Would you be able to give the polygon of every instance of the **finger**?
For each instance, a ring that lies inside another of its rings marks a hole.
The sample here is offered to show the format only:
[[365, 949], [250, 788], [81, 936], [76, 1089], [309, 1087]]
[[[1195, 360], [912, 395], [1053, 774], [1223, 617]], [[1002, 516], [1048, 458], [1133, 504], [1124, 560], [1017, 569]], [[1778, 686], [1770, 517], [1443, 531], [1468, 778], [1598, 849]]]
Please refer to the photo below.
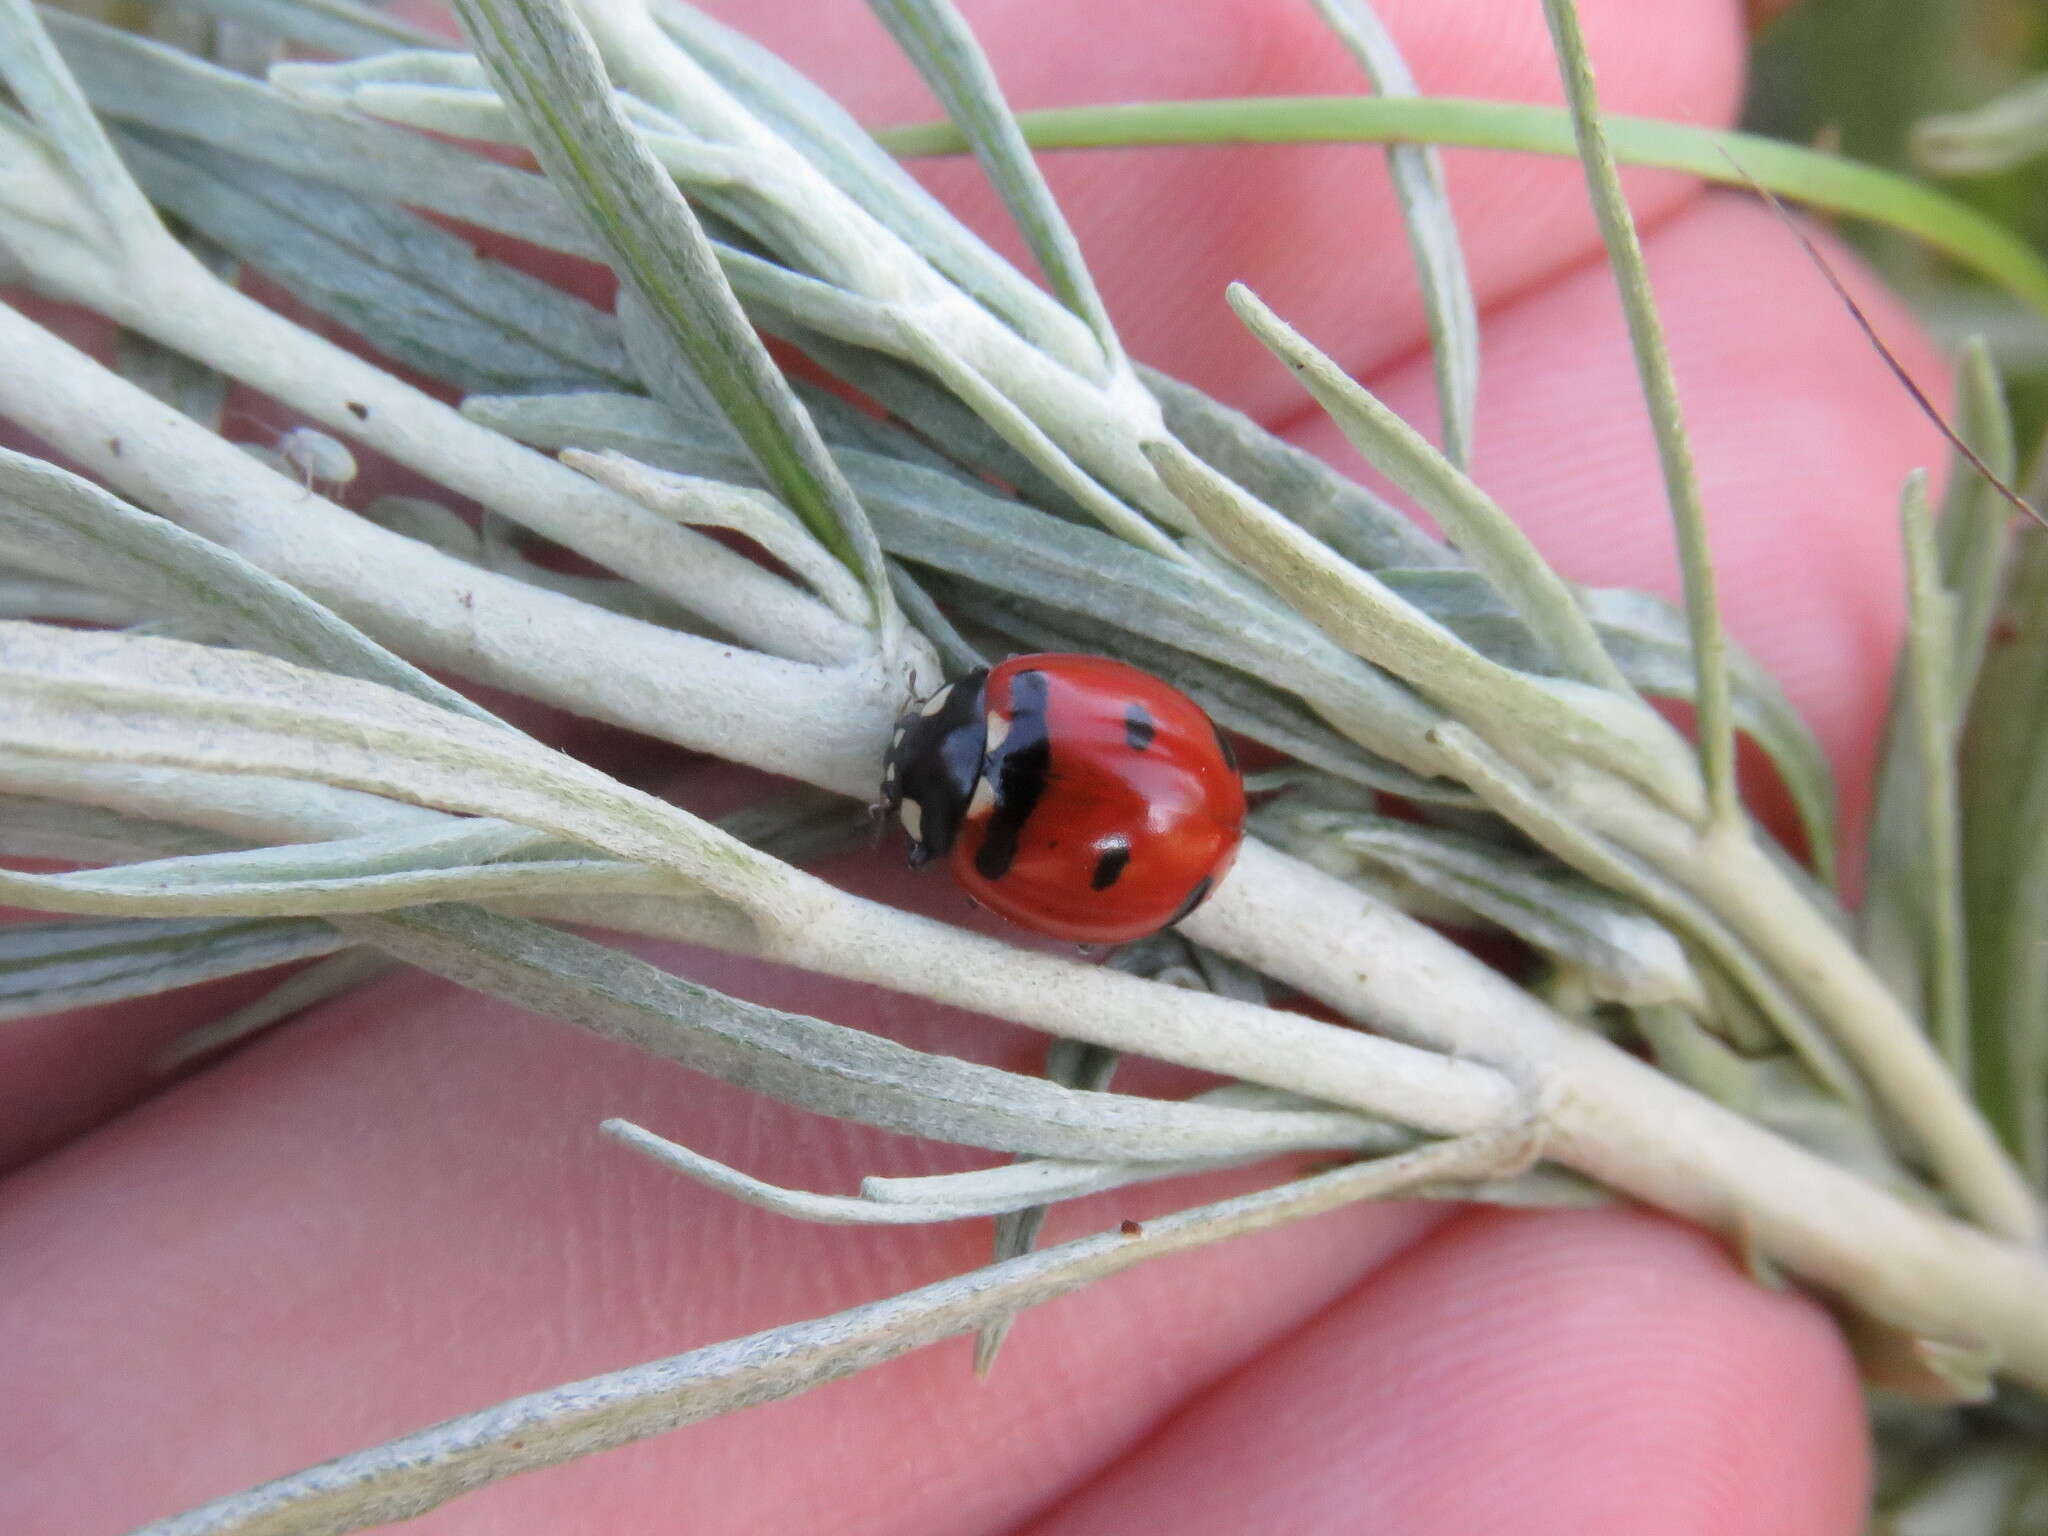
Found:
[[1473, 1215], [1440, 1229], [1281, 1345], [1183, 1407], [1153, 1439], [1029, 1529], [1031, 1536], [1086, 1536], [1167, 1526], [1180, 1533], [1396, 1531], [1412, 1536], [1505, 1530], [1531, 1535], [1655, 1531], [1673, 1536], [1844, 1536], [1861, 1529], [1869, 1466], [1856, 1376], [1837, 1335], [1817, 1304], [1755, 1287], [1710, 1238], [1637, 1212]]
[[[808, 1117], [439, 983], [412, 980], [328, 1008], [25, 1171], [0, 1193], [0, 1375], [35, 1414], [0, 1415], [0, 1462], [38, 1473], [0, 1481], [0, 1529], [113, 1531], [505, 1397], [861, 1302], [988, 1262], [987, 1224], [888, 1230], [819, 1229], [740, 1206], [630, 1156], [595, 1133], [601, 1118], [622, 1114], [768, 1179], [843, 1191], [863, 1172], [920, 1173], [989, 1160]], [[670, 1532], [680, 1508], [704, 1531], [885, 1528], [907, 1533], [1003, 1528], [1146, 1431], [1174, 1404], [1322, 1306], [1432, 1219], [1426, 1207], [1362, 1209], [1134, 1272], [1025, 1317], [989, 1384], [974, 1381], [964, 1339], [807, 1397], [488, 1490], [420, 1526], [424, 1532]], [[864, 990], [693, 956], [692, 973], [887, 1030], [910, 1044], [1029, 1064], [1040, 1045], [1019, 1032]], [[1136, 1189], [1054, 1219], [1058, 1237], [1244, 1187], [1244, 1173], [1194, 1186]]]
[[[1220, 300], [1227, 283], [1241, 279], [1353, 369], [1372, 369], [1415, 348], [1425, 335], [1411, 254], [1377, 147], [1321, 145], [1075, 151], [1047, 156], [1047, 176], [1077, 235], [1132, 355], [1217, 393], [1256, 416], [1291, 408], [1291, 392]], [[1013, 108], [1261, 95], [1362, 94], [1367, 84], [1309, 5], [1281, 0], [1184, 0], [1172, 6], [1052, 0], [1028, 5], [964, 5]], [[1581, 7], [1606, 110], [1725, 126], [1738, 111], [1744, 42], [1740, 14], [1724, 0], [1666, 0], [1650, 27], [1632, 0], [1596, 0]], [[1588, 255], [1599, 246], [1578, 167], [1570, 159], [1455, 150], [1445, 155], [1451, 198], [1482, 303], [1518, 291]], [[1377, 6], [1427, 94], [1556, 103], [1562, 94], [1539, 7], [1516, 0], [1394, 0]], [[820, 81], [869, 125], [928, 119], [940, 110], [862, 6], [736, 0], [713, 9]], [[920, 166], [919, 174], [999, 249], [1030, 270], [1023, 248], [971, 161]], [[1694, 195], [1691, 179], [1651, 173], [1629, 178], [1634, 207], [1652, 221]]]
[[[1839, 769], [1849, 826], [1860, 816], [1903, 611], [1896, 505], [1907, 472], [1944, 463], [1944, 444], [1864, 339], [1788, 230], [1748, 198], [1716, 194], [1649, 234], [1644, 247], [1666, 330], [1709, 523], [1722, 609], [1731, 633], [1781, 682]], [[1675, 598], [1680, 586], [1663, 483], [1609, 271], [1593, 265], [1488, 315], [1474, 474], [1567, 576], [1590, 584], [1640, 586]], [[1831, 257], [1894, 350], [1937, 400], [1946, 397], [1945, 368], [1910, 318], [1838, 245]], [[1402, 413], [1424, 409], [1433, 387], [1420, 359], [1371, 382]], [[1364, 467], [1327, 418], [1304, 415], [1290, 436], [1351, 472]]]

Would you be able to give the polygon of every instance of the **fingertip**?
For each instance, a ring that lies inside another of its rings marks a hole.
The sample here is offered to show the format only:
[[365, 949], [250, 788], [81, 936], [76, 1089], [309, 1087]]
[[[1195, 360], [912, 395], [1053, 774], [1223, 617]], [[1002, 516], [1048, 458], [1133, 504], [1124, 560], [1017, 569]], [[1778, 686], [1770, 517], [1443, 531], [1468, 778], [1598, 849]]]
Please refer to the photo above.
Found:
[[1142, 1450], [1032, 1528], [1033, 1536], [1069, 1536], [1133, 1528], [1137, 1512], [1169, 1498], [1184, 1508], [1181, 1531], [1389, 1529], [1417, 1535], [1512, 1529], [1529, 1536], [1548, 1532], [1781, 1533], [1816, 1536], [1859, 1529], [1868, 1481], [1868, 1454], [1853, 1369], [1826, 1315], [1809, 1300], [1756, 1288], [1712, 1238], [1632, 1209], [1568, 1213], [1480, 1212], [1446, 1226], [1370, 1279], [1289, 1341], [1189, 1405]]

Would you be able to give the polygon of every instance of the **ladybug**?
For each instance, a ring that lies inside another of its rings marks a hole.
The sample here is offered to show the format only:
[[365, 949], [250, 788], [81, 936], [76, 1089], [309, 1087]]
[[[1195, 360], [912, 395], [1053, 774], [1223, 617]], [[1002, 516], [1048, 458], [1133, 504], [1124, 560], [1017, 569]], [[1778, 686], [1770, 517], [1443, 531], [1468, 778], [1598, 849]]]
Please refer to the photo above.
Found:
[[1120, 943], [1150, 934], [1186, 918], [1228, 871], [1241, 841], [1246, 804], [1242, 780], [1229, 745], [1199, 706], [1164, 682], [1128, 664], [1096, 656], [1040, 652], [966, 674], [900, 719], [885, 764], [883, 799], [909, 833], [913, 868], [945, 855], [956, 879], [976, 901], [1020, 925], [1051, 937], [1086, 943]]

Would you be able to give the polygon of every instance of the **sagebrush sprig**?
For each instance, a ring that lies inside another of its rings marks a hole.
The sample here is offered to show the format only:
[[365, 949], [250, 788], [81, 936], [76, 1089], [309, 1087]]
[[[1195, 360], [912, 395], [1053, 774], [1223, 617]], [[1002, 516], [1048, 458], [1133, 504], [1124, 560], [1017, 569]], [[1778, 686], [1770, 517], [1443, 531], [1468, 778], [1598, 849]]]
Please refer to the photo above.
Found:
[[[1640, 595], [1586, 592], [1560, 579], [1455, 463], [1469, 430], [1438, 453], [1244, 292], [1239, 313], [1459, 547], [1432, 544], [1388, 506], [1192, 391], [1129, 363], [980, 53], [941, 0], [888, 6], [1026, 228], [1058, 297], [1008, 269], [786, 65], [679, 5], [615, 0], [468, 0], [486, 62], [420, 42], [345, 64], [279, 66], [266, 86], [78, 20], [53, 19], [84, 94], [23, 0], [0, 0], [18, 113], [0, 118], [0, 240], [35, 280], [482, 503], [480, 522], [429, 501], [348, 513], [0, 307], [0, 342], [35, 380], [0, 374], [0, 406], [151, 513], [32, 460], [0, 460], [0, 551], [30, 605], [101, 599], [174, 635], [0, 623], [0, 844], [112, 867], [0, 878], [0, 896], [97, 916], [0, 947], [0, 960], [53, 999], [88, 995], [132, 960], [154, 985], [232, 964], [231, 921], [249, 922], [250, 955], [360, 945], [307, 984], [318, 993], [375, 951], [826, 1114], [1021, 1154], [1023, 1164], [849, 1196], [772, 1187], [635, 1126], [615, 1132], [687, 1173], [791, 1216], [890, 1223], [1004, 1214], [999, 1253], [1022, 1250], [1045, 1201], [1303, 1147], [1379, 1153], [1375, 1160], [988, 1270], [886, 1303], [517, 1402], [169, 1522], [184, 1533], [354, 1526], [427, 1508], [460, 1488], [803, 1386], [965, 1327], [989, 1349], [1014, 1310], [1136, 1259], [1375, 1194], [1509, 1178], [1532, 1156], [1731, 1234], [1762, 1274], [1779, 1265], [1833, 1296], [1953, 1398], [1982, 1393], [1992, 1371], [2048, 1387], [2039, 1203], [1824, 894], [1731, 807], [1727, 742], [1740, 720], [1776, 754], [1825, 847], [1829, 792], [1817, 749], [1751, 662], [1719, 664], [1711, 584], [1692, 581], [1692, 630]], [[1266, 818], [1298, 858], [1257, 840], [1165, 953], [1096, 969], [1017, 950], [837, 892], [788, 862], [843, 810], [785, 804], [749, 837], [693, 817], [510, 731], [413, 669], [428, 664], [864, 799], [894, 717], [935, 666], [888, 616], [896, 602], [952, 664], [1040, 635], [1142, 660], [1290, 759]], [[1102, 1050], [1037, 1079], [907, 1050], [871, 1034], [734, 1001], [556, 924], [681, 938], [1002, 1016]], [[2005, 869], [2010, 915], [1987, 921], [1971, 865], [1983, 804], [1940, 783], [1961, 707], [1951, 699], [1911, 738], [1943, 870], [1961, 861], [1972, 976], [1999, 987], [1994, 1058], [2035, 1079], [1992, 1100], [2008, 1128], [2040, 1118], [2041, 1030], [2014, 1015], [2042, 993], [2035, 863]], [[1931, 551], [1917, 516], [1921, 696], [1967, 687], [1996, 603], [1999, 528], [1964, 520]], [[144, 197], [470, 397], [453, 411], [254, 304], [171, 238]], [[413, 207], [610, 262], [629, 286], [616, 318], [481, 259], [441, 272], [448, 247]], [[1556, 966], [1525, 986], [1424, 925], [1449, 900], [1521, 934]], [[1108, 1051], [1155, 1055], [1237, 1080], [1186, 1103], [1103, 1092]], [[750, 327], [784, 337], [883, 408], [883, 420], [767, 371]], [[485, 162], [394, 123], [537, 144], [549, 179]], [[553, 577], [507, 522], [601, 561], [614, 576]], [[1694, 698], [1704, 715], [1705, 760], [1644, 704], [1643, 691]], [[2036, 813], [2035, 733], [1998, 748], [2013, 803]], [[746, 529], [800, 578], [790, 582], [681, 525]], [[326, 0], [302, 24], [371, 53], [378, 28]], [[1301, 990], [1373, 1034], [1266, 1007], [1268, 981]], [[1586, 156], [1626, 273], [1627, 226], [1594, 133]], [[1583, 128], [1595, 123], [1568, 6], [1552, 4]], [[1952, 1039], [1961, 969], [1951, 900], [1938, 989]], [[2033, 672], [1991, 658], [1985, 696], [2020, 701]], [[1384, 791], [1424, 809], [1399, 826], [1373, 814]], [[1516, 1187], [1539, 1198], [1586, 1198], [1570, 1179]], [[1470, 369], [1443, 358], [1447, 416]], [[131, 181], [84, 96], [115, 120]], [[1705, 570], [1678, 476], [1689, 568]], [[1471, 299], [1442, 262], [1447, 316]], [[286, 33], [300, 7], [260, 0]]]

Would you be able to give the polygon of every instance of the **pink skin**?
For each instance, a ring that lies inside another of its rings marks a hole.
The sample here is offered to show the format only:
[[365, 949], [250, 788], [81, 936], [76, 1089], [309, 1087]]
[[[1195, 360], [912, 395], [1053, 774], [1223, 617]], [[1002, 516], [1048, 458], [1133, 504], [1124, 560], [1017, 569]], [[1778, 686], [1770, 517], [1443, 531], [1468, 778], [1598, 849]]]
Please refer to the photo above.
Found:
[[[312, 1014], [168, 1089], [142, 1080], [140, 1061], [199, 1012], [179, 998], [9, 1028], [0, 1041], [8, 1146], [48, 1149], [0, 1191], [0, 1433], [0, 1529], [98, 1536], [509, 1395], [876, 1297], [983, 1261], [986, 1227], [868, 1232], [815, 1229], [739, 1207], [641, 1163], [598, 1137], [599, 1119], [624, 1114], [767, 1178], [843, 1190], [861, 1173], [963, 1167], [983, 1160], [792, 1113], [438, 982], [407, 974]], [[486, 1490], [422, 1520], [419, 1531], [507, 1536], [568, 1531], [1109, 1532], [1174, 1521], [1187, 1530], [1844, 1533], [1858, 1529], [1868, 1468], [1858, 1401], [1842, 1345], [1816, 1304], [1752, 1287], [1716, 1243], [1635, 1211], [1541, 1216], [1370, 1206], [1136, 1271], [1024, 1318], [987, 1388], [955, 1342], [821, 1392]], [[1650, 176], [1634, 182], [1710, 502], [1732, 628], [1783, 676], [1861, 799], [1899, 607], [1893, 509], [1902, 475], [1941, 453], [1782, 229], [1743, 202]], [[1372, 152], [1340, 148], [1068, 156], [1053, 172], [1137, 351], [1337, 453], [1334, 436], [1220, 305], [1222, 282], [1241, 277], [1407, 411], [1432, 409], [1406, 253]], [[1570, 575], [1673, 588], [1653, 459], [1575, 170], [1531, 159], [1454, 155], [1451, 178], [1488, 309], [1481, 476]], [[1060, 0], [970, 6], [1019, 104], [1353, 87], [1305, 8], [1277, 0], [1070, 8], [1088, 48], [1053, 50]], [[1732, 0], [1667, 0], [1647, 27], [1638, 0], [1597, 0], [1586, 18], [1610, 106], [1725, 123], [1738, 96], [1742, 15]], [[1383, 7], [1430, 90], [1555, 99], [1535, 7], [1524, 0], [1394, 0]], [[1041, 1050], [1029, 1033], [874, 991], [667, 946], [649, 952], [711, 985], [1021, 1068]], [[858, 7], [770, 0], [732, 8], [879, 122], [923, 111]], [[838, 861], [828, 873], [859, 889], [974, 922], [941, 875], [912, 880], [891, 848]], [[1102, 1199], [1053, 1217], [1055, 1239], [1244, 1186], [1244, 1175]], [[551, 735], [650, 780], [676, 781], [675, 755], [557, 721]], [[1931, 384], [1940, 362], [1866, 281], [1879, 324]], [[732, 775], [685, 764], [680, 797], [698, 807], [731, 804]], [[931, 175], [983, 227], [995, 219], [957, 165]]]

